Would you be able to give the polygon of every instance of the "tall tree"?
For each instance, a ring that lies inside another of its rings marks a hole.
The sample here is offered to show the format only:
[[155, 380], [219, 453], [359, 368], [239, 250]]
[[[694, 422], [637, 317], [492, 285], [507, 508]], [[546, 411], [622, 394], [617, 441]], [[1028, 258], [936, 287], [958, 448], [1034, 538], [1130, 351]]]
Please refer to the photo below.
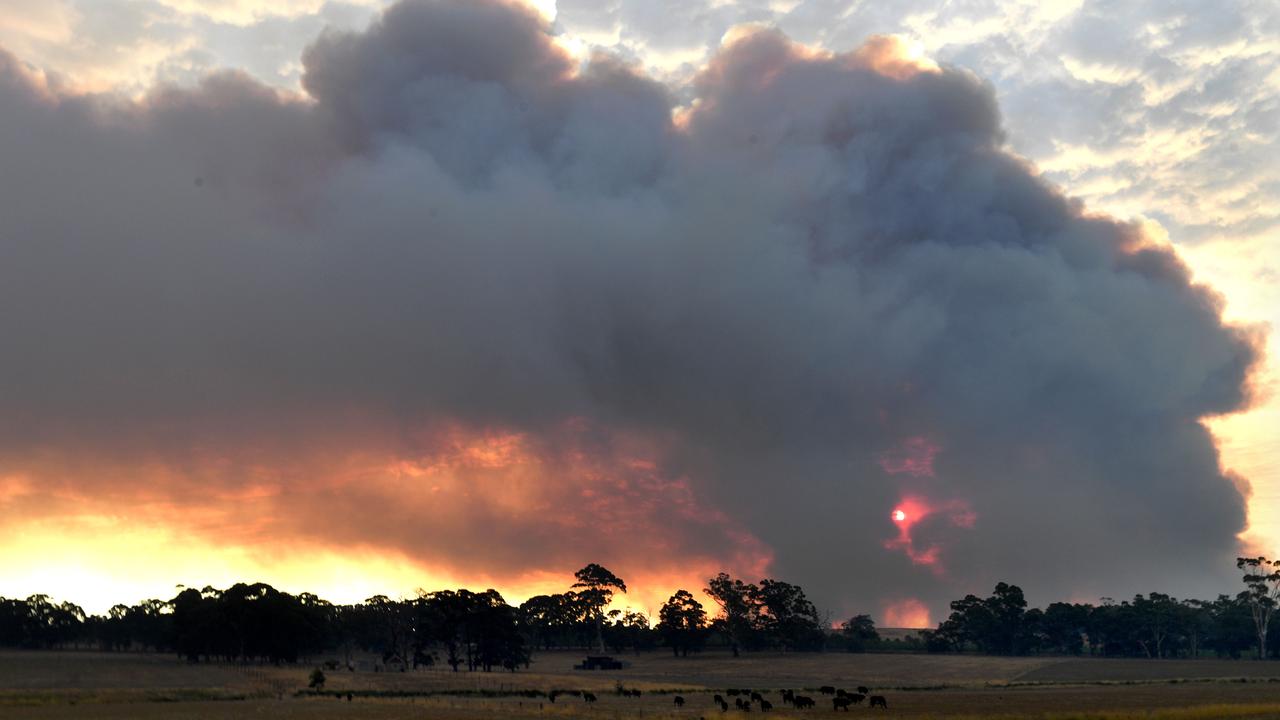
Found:
[[721, 607], [720, 625], [728, 637], [734, 657], [738, 657], [742, 646], [751, 642], [753, 634], [758, 626], [757, 621], [760, 609], [757, 599], [759, 592], [759, 587], [733, 578], [726, 573], [719, 573], [716, 577], [709, 580], [704, 592]]
[[382, 657], [384, 663], [398, 663], [402, 672], [407, 670], [414, 656], [414, 645], [416, 632], [414, 607], [408, 602], [401, 600], [393, 600], [384, 595], [377, 595], [365, 600], [365, 604], [371, 611], [371, 616], [379, 629], [383, 634], [384, 651]]
[[675, 655], [687, 656], [690, 650], [696, 650], [700, 648], [705, 633], [707, 616], [703, 606], [688, 590], [680, 589], [668, 599], [660, 609], [657, 629]]
[[592, 562], [575, 573], [576, 581], [571, 587], [580, 590], [578, 595], [586, 601], [591, 609], [591, 616], [596, 626], [597, 643], [598, 649], [601, 653], [605, 652], [603, 629], [605, 618], [604, 609], [612, 601], [614, 589], [626, 593], [627, 589], [624, 581], [606, 568]]
[[1023, 654], [1029, 650], [1034, 639], [1026, 620], [1026, 602], [1022, 591], [1018, 586], [1001, 582], [996, 585], [992, 597], [982, 599], [970, 594], [959, 600], [951, 602], [952, 613], [948, 619], [939, 625], [934, 637], [944, 639], [959, 650], [966, 642], [972, 643], [984, 652], [995, 654]]
[[824, 640], [824, 636], [816, 607], [808, 599], [800, 586], [774, 579], [763, 579], [756, 590], [754, 599], [763, 611], [760, 616], [760, 628], [773, 646], [786, 650], [800, 649], [804, 650], [821, 649]]
[[1132, 606], [1137, 624], [1135, 639], [1148, 657], [1163, 658], [1166, 653], [1166, 640], [1175, 628], [1182, 614], [1178, 602], [1168, 595], [1154, 592], [1145, 597], [1139, 595], [1135, 596]]
[[1270, 620], [1280, 600], [1280, 560], [1271, 561], [1261, 556], [1256, 558], [1237, 558], [1237, 567], [1244, 571], [1243, 581], [1246, 586], [1246, 596], [1252, 612], [1258, 641], [1258, 658], [1263, 659], [1266, 655], [1266, 643]]

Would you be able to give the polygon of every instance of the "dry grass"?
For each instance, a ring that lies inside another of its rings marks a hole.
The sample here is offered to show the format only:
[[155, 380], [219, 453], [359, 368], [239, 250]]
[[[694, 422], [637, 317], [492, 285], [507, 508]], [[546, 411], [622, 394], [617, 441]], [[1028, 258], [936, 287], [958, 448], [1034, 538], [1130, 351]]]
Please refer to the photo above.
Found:
[[[736, 659], [713, 653], [683, 660], [658, 653], [628, 659], [632, 666], [620, 672], [576, 672], [570, 668], [582, 653], [542, 653], [529, 671], [515, 673], [453, 673], [445, 669], [408, 673], [330, 672], [327, 690], [353, 694], [353, 701], [308, 695], [304, 688], [310, 666], [282, 668], [190, 665], [165, 656], [86, 653], [0, 652], [0, 718], [171, 718], [189, 720], [254, 717], [479, 720], [485, 718], [597, 718], [602, 719], [719, 717], [710, 695], [729, 686], [774, 690], [781, 688], [869, 685], [890, 698], [887, 716], [921, 718], [1040, 718], [1044, 720], [1206, 720], [1210, 718], [1280, 718], [1280, 664], [1243, 661], [1137, 661], [1086, 659], [957, 657], [917, 655], [760, 655]], [[517, 697], [515, 692], [557, 688], [594, 690], [601, 698], [594, 706], [569, 696], [553, 704], [541, 698]], [[780, 707], [773, 715], [784, 717], [835, 717], [828, 700], [817, 711], [797, 712]], [[617, 681], [646, 692], [641, 698], [620, 698], [612, 692]], [[672, 705], [672, 689], [681, 692], [689, 703], [679, 712]], [[860, 707], [850, 715], [872, 712]]]

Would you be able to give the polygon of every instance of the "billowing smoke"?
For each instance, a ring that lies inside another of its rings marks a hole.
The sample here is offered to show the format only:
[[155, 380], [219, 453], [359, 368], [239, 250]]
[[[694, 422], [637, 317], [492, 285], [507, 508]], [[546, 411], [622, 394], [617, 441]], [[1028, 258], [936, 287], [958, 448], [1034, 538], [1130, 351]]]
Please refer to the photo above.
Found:
[[11, 478], [0, 507], [29, 517], [99, 508], [147, 517], [168, 513], [194, 532], [246, 542], [296, 541], [380, 549], [496, 577], [603, 562], [624, 576], [723, 569], [797, 581], [833, 613], [891, 610], [903, 618], [1003, 579], [1024, 585], [1034, 601], [1155, 590], [1208, 595], [1227, 588], [1244, 515], [1243, 483], [1226, 476], [1202, 418], [1243, 408], [1258, 339], [1221, 321], [1221, 301], [1136, 227], [1088, 213], [1006, 151], [992, 88], [965, 71], [913, 62], [884, 37], [836, 56], [796, 45], [774, 31], [737, 34], [684, 90], [668, 88], [608, 56], [579, 65], [558, 48], [536, 14], [492, 0], [404, 1], [362, 33], [326, 33], [304, 53], [306, 98], [283, 96], [240, 74], [213, 75], [195, 89], [158, 88], [142, 100], [72, 95], [9, 56], [0, 59], [0, 476]]

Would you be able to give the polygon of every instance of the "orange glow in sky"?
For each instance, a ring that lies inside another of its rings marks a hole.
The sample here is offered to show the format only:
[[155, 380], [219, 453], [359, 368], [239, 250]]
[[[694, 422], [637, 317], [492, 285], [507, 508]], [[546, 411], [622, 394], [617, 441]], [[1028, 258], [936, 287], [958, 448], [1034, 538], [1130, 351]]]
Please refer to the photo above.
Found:
[[930, 615], [927, 606], [918, 599], [907, 598], [886, 603], [883, 609], [882, 618], [877, 624], [883, 627], [898, 628], [925, 628], [931, 626]]
[[[590, 562], [603, 562], [627, 581], [630, 591], [614, 604], [652, 614], [678, 588], [700, 596], [708, 578], [725, 569], [756, 581], [767, 573], [772, 556], [768, 548], [715, 509], [702, 504], [685, 479], [665, 477], [646, 454], [654, 448], [636, 439], [618, 438], [611, 453], [587, 454], [573, 445], [588, 423], [574, 418], [563, 425], [562, 446], [546, 446], [521, 433], [448, 427], [422, 432], [421, 443], [428, 453], [382, 461], [367, 453], [259, 468], [238, 486], [191, 493], [186, 478], [167, 468], [124, 468], [133, 483], [110, 484], [114, 470], [101, 469], [107, 484], [96, 491], [14, 475], [0, 477], [0, 511], [9, 519], [0, 526], [0, 596], [22, 597], [41, 592], [100, 613], [116, 603], [173, 598], [181, 585], [226, 587], [236, 582], [264, 581], [290, 592], [309, 591], [335, 603], [355, 603], [377, 594], [410, 597], [419, 589], [496, 587], [510, 602], [570, 589], [573, 571]], [[472, 535], [484, 550], [474, 561], [466, 560]], [[368, 518], [358, 512], [362, 503], [382, 510]]]

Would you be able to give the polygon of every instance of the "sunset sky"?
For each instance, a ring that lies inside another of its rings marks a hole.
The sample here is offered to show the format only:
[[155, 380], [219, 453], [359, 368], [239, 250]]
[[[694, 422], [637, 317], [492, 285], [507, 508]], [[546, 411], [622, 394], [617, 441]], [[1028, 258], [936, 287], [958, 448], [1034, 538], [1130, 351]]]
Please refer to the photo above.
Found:
[[1155, 591], [1202, 598], [1236, 590], [1235, 554], [1280, 552], [1280, 398], [1276, 395], [1280, 272], [1280, 3], [1261, 2], [1039, 3], [789, 0], [610, 0], [335, 2], [301, 0], [0, 0], [0, 596], [48, 593], [96, 611], [189, 586], [259, 580], [345, 602], [450, 585], [495, 586], [512, 599], [568, 588], [575, 568], [600, 561], [628, 581], [627, 605], [651, 612], [679, 586], [696, 590], [717, 571], [798, 582], [833, 619], [868, 611], [883, 625], [937, 623], [950, 599], [1006, 581], [1022, 584], [1033, 604]]

